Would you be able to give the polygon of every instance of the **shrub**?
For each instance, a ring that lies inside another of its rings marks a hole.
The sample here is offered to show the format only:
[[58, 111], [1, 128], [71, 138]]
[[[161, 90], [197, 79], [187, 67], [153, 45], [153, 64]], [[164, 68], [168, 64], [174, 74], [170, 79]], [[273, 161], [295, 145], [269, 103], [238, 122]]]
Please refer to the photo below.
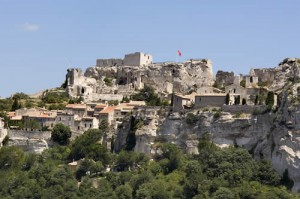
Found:
[[105, 85], [110, 86], [114, 85], [112, 83], [112, 79], [110, 78], [105, 77], [104, 79]]
[[214, 113], [214, 118], [217, 119], [221, 116], [221, 111], [219, 109], [218, 111]]
[[267, 106], [273, 106], [274, 104], [274, 92], [270, 91], [269, 93], [268, 91], [267, 97], [265, 103]]
[[190, 125], [196, 124], [197, 120], [198, 122], [198, 117], [192, 113], [188, 113], [185, 120], [186, 120], [186, 123]]
[[51, 138], [53, 141], [58, 143], [62, 145], [65, 145], [69, 143], [69, 139], [71, 136], [71, 131], [69, 127], [64, 125], [65, 124], [59, 123], [55, 125], [52, 131]]
[[227, 93], [226, 98], [226, 105], [229, 105], [230, 100], [230, 96], [229, 93]]

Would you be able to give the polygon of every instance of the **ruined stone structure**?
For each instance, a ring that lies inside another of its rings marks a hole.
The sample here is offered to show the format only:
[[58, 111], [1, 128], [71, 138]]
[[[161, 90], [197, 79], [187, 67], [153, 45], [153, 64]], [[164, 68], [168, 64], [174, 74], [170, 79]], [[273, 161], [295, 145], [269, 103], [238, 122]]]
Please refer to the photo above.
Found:
[[134, 53], [125, 55], [124, 59], [97, 59], [96, 64], [96, 66], [102, 67], [107, 66], [142, 66], [152, 64], [152, 55], [143, 53], [141, 52], [136, 52]]
[[213, 85], [214, 81], [212, 68], [212, 64], [210, 60], [191, 60], [183, 63], [170, 63], [150, 64], [139, 66], [133, 66], [135, 65], [132, 61], [132, 66], [97, 66], [88, 68], [84, 74], [82, 73], [81, 69], [68, 69], [67, 78], [68, 83], [66, 90], [70, 97], [75, 98], [82, 97], [86, 102], [104, 100], [122, 100], [123, 96], [128, 96], [147, 85], [152, 86], [160, 96], [166, 97], [173, 92], [186, 93], [200, 89], [203, 87], [208, 87]]
[[232, 72], [221, 71], [217, 71], [216, 78], [216, 85], [221, 88], [222, 87], [223, 87], [233, 84], [234, 80], [234, 73]]

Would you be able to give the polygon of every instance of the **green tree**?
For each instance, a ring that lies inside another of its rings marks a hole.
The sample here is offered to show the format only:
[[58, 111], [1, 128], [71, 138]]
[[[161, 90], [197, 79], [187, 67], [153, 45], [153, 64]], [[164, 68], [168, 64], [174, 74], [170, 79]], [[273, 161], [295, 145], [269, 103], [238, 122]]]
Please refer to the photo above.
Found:
[[214, 194], [213, 192], [212, 198], [215, 199], [235, 199], [235, 196], [233, 192], [229, 189], [224, 187], [220, 187]]
[[14, 98], [12, 106], [11, 111], [13, 111], [17, 110], [21, 108], [21, 104], [19, 102], [18, 98]]
[[226, 100], [226, 105], [229, 105], [230, 101], [230, 96], [228, 92], [226, 95], [226, 99], [225, 102]]
[[258, 105], [259, 101], [259, 97], [260, 96], [256, 95], [254, 103], [256, 104], [254, 105]]
[[131, 199], [132, 197], [133, 190], [131, 186], [130, 185], [126, 183], [125, 185], [118, 186], [115, 191], [118, 198], [121, 199]]
[[239, 94], [236, 98], [235, 96], [235, 105], [239, 105], [240, 103], [240, 96]]
[[65, 145], [69, 143], [69, 139], [70, 139], [72, 133], [71, 132], [70, 128], [61, 123], [59, 123], [55, 125], [52, 131], [51, 138], [53, 141], [59, 143], [61, 145]]
[[270, 91], [269, 93], [268, 91], [267, 97], [265, 103], [266, 105], [272, 107], [274, 104], [274, 92]]
[[242, 105], [246, 105], [246, 99], [244, 97], [242, 100]]

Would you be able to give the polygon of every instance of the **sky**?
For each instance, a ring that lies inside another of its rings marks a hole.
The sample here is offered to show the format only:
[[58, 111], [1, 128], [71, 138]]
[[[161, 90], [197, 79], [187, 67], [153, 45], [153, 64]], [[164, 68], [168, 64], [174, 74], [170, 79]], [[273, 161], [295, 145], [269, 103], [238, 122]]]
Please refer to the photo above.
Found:
[[[232, 71], [236, 74], [248, 74], [251, 68], [257, 68], [274, 67], [286, 57], [300, 57], [300, 23], [299, 0], [221, 0], [90, 0], [86, 1], [80, 0], [0, 0], [0, 97], [7, 97], [16, 92], [35, 93], [42, 90], [59, 86], [64, 82], [67, 68], [74, 67], [85, 69], [95, 65], [97, 58], [123, 58], [125, 54], [139, 51], [152, 54], [154, 62], [173, 61], [182, 61], [194, 58], [207, 58], [212, 60], [214, 75], [219, 70]], [[182, 57], [177, 56], [177, 50], [181, 51]]]

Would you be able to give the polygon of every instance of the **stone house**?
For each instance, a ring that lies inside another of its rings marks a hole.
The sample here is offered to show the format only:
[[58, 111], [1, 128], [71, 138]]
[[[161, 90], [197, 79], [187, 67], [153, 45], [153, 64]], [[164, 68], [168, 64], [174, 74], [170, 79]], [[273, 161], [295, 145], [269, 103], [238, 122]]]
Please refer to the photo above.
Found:
[[108, 104], [97, 104], [94, 108], [93, 116], [96, 117], [98, 117], [100, 112], [107, 107], [108, 107]]
[[107, 121], [109, 125], [113, 125], [114, 123], [114, 116], [115, 106], [109, 106], [107, 107], [101, 111], [99, 113], [99, 121], [103, 120], [107, 120]]
[[86, 115], [87, 113], [87, 105], [85, 104], [68, 104], [67, 106], [66, 104], [66, 109], [65, 109], [68, 114], [78, 115], [78, 116], [82, 117]]
[[[65, 125], [70, 127], [70, 128], [74, 130], [74, 128], [76, 131], [78, 127], [76, 129], [75, 126], [75, 120], [76, 118], [78, 122], [78, 115], [77, 117], [72, 113], [67, 112], [63, 111], [59, 111], [58, 113], [57, 111], [57, 116], [55, 122], [55, 124], [61, 123]], [[76, 125], [77, 126], [79, 125]]]
[[10, 112], [9, 115], [10, 120], [15, 122], [17, 125], [17, 122], [22, 121], [24, 122], [25, 127], [28, 127], [30, 120], [34, 120], [37, 121], [40, 128], [45, 127], [49, 127], [49, 129], [53, 128], [55, 124], [55, 119], [57, 115], [57, 111], [50, 111], [46, 109], [42, 108], [31, 108], [29, 109], [25, 108], [21, 108], [23, 109], [19, 109], [14, 112]]
[[188, 95], [174, 94], [173, 97], [173, 110], [175, 111], [179, 111], [184, 109], [188, 109], [192, 108], [193, 104], [194, 104], [195, 98], [196, 93], [193, 93]]
[[80, 130], [87, 131], [89, 129], [98, 129], [99, 127], [99, 120], [97, 118], [93, 117], [83, 117], [81, 120], [80, 126]]
[[226, 93], [212, 93], [210, 94], [200, 94], [195, 96], [194, 107], [196, 108], [211, 107], [220, 107], [226, 104]]

